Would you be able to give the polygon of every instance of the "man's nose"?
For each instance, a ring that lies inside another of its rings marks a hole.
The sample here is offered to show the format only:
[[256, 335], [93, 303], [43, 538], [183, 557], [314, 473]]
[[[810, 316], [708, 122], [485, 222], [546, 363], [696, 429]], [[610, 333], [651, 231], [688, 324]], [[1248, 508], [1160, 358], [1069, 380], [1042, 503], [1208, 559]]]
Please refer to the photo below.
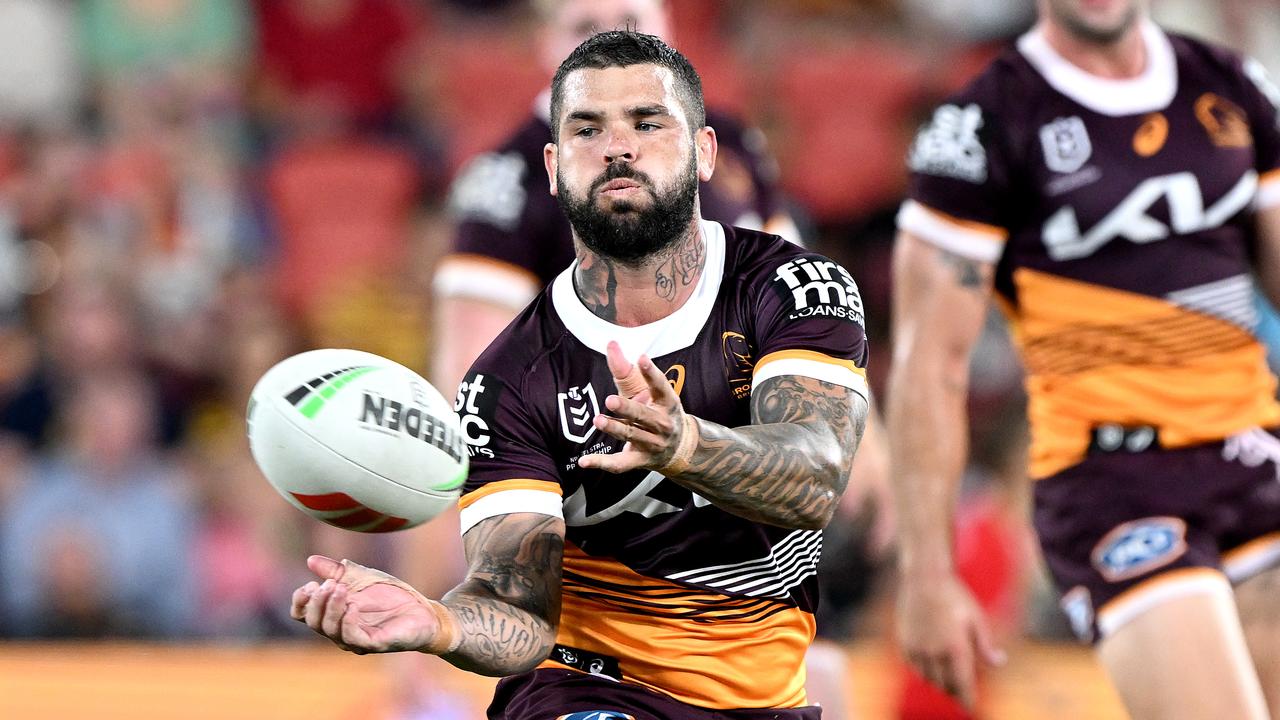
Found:
[[607, 165], [617, 161], [634, 162], [636, 149], [634, 138], [631, 133], [616, 130], [611, 132], [606, 146], [604, 159]]

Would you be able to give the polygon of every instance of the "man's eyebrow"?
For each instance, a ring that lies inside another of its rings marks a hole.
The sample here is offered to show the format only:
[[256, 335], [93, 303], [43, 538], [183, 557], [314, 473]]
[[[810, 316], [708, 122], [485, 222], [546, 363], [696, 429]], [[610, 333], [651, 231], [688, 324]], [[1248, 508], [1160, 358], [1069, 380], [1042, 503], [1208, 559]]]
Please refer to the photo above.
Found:
[[672, 114], [670, 110], [665, 106], [661, 104], [646, 105], [633, 107], [628, 109], [628, 115], [632, 117], [668, 116]]
[[577, 110], [566, 114], [565, 121], [575, 121], [598, 122], [602, 120], [604, 115], [601, 111]]

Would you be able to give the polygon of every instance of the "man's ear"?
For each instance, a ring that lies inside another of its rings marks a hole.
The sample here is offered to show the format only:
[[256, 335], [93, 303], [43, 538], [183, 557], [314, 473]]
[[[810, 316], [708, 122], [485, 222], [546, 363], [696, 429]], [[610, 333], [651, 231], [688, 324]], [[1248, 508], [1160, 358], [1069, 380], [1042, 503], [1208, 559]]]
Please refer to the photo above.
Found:
[[549, 190], [551, 196], [558, 196], [557, 176], [558, 160], [558, 146], [553, 143], [547, 143], [544, 147], [544, 163], [549, 182]]
[[695, 148], [697, 155], [698, 176], [700, 181], [705, 182], [710, 180], [714, 171], [718, 150], [718, 142], [714, 129], [709, 126], [705, 126], [695, 132]]

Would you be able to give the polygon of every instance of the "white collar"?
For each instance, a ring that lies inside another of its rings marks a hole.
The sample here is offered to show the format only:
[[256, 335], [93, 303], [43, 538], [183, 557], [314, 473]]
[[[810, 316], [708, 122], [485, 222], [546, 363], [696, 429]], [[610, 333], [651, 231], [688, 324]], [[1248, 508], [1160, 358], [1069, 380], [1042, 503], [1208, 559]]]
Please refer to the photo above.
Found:
[[1150, 20], [1141, 23], [1141, 33], [1147, 49], [1147, 65], [1141, 75], [1128, 79], [1110, 79], [1089, 74], [1064, 58], [1050, 45], [1038, 26], [1019, 38], [1017, 45], [1019, 50], [1052, 87], [1078, 103], [1098, 113], [1110, 116], [1132, 115], [1162, 110], [1171, 103], [1177, 91], [1178, 79], [1176, 57], [1167, 35]]
[[700, 227], [706, 246], [706, 261], [700, 279], [692, 294], [679, 309], [667, 316], [651, 323], [634, 327], [619, 326], [597, 317], [581, 301], [573, 288], [573, 273], [578, 264], [576, 260], [553, 281], [551, 298], [554, 310], [569, 331], [587, 347], [603, 355], [610, 340], [618, 341], [626, 357], [634, 361], [642, 352], [652, 358], [668, 354], [692, 345], [709, 318], [718, 295], [724, 271], [726, 242], [723, 227], [718, 223], [701, 219]]

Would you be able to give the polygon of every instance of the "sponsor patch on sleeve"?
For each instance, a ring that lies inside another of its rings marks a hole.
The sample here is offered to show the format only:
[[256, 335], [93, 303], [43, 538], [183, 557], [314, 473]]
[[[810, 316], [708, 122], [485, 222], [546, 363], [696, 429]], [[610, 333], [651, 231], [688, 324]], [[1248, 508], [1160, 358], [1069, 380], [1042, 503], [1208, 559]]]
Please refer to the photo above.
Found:
[[978, 105], [970, 104], [963, 107], [952, 104], [940, 106], [935, 112], [929, 124], [923, 128], [917, 136], [909, 152], [908, 165], [913, 172], [954, 178], [977, 184], [985, 182], [988, 176], [987, 155], [978, 134], [984, 123], [982, 111]]
[[837, 263], [820, 256], [803, 256], [790, 260], [776, 269], [773, 278], [773, 287], [782, 296], [790, 311], [788, 317], [792, 320], [819, 317], [847, 320], [864, 326], [864, 308], [857, 286], [851, 274]]
[[471, 372], [459, 385], [455, 400], [454, 410], [459, 414], [461, 431], [470, 457], [495, 458], [492, 436], [498, 400], [506, 387], [501, 380], [487, 373], [479, 373]]
[[453, 185], [448, 202], [449, 209], [459, 220], [489, 223], [508, 232], [517, 227], [525, 206], [527, 193], [523, 185], [526, 163], [517, 152], [505, 153], [490, 153], [477, 156], [462, 170]]

